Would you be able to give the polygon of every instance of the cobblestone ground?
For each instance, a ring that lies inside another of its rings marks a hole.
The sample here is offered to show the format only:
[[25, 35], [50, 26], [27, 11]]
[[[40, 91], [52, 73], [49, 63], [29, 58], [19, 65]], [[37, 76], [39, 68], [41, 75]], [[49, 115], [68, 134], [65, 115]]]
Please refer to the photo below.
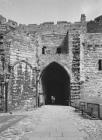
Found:
[[[11, 125], [8, 123], [6, 131], [3, 127], [5, 123], [3, 120], [2, 116], [0, 116], [0, 133], [0, 140], [102, 140], [102, 121], [100, 120], [92, 120], [88, 118], [84, 117], [84, 118], [80, 115], [81, 114], [77, 112], [76, 113], [74, 108], [66, 106], [42, 106], [42, 107], [37, 109], [37, 110], [25, 112], [17, 112], [10, 116], [9, 114], [4, 121], [8, 122], [12, 121]], [[8, 119], [7, 121], [6, 120], [7, 119]]]

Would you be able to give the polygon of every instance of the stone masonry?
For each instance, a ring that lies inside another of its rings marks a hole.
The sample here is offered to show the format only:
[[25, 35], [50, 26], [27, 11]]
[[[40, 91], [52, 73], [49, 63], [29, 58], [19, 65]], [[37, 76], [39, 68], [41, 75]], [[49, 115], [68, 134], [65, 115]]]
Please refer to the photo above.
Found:
[[39, 25], [33, 24], [26, 25], [20, 24], [14, 21], [10, 20], [7, 21], [3, 16], [0, 16], [0, 111], [5, 112], [16, 109], [25, 109], [25, 110], [33, 108], [41, 104], [44, 104], [44, 93], [42, 85], [41, 76], [44, 70], [52, 63], [56, 63], [64, 68], [70, 78], [70, 101], [75, 100], [82, 98], [87, 98], [95, 96], [99, 98], [102, 97], [102, 38], [101, 24], [102, 24], [101, 16], [96, 18], [94, 21], [86, 21], [86, 17], [83, 13], [79, 22], [72, 23], [65, 21], [58, 21], [56, 25], [52, 22], [46, 22]]

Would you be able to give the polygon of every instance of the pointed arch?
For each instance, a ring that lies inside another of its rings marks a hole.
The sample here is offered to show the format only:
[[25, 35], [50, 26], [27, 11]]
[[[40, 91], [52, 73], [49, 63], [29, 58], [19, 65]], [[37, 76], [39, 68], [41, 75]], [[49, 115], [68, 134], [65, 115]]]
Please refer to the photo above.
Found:
[[[52, 102], [55, 104], [64, 105], [69, 105], [70, 103], [70, 77], [68, 73], [64, 68], [64, 67], [57, 63], [57, 62], [53, 62], [49, 64], [43, 71], [40, 77], [41, 79], [42, 86], [43, 90], [44, 100], [45, 98], [45, 104], [52, 104]], [[52, 100], [54, 100], [56, 101], [52, 101]]]

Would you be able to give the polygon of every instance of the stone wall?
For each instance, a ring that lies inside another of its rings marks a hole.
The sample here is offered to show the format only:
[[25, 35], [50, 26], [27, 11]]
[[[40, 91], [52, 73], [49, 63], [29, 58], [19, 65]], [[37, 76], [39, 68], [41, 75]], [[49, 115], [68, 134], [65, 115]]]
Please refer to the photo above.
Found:
[[85, 37], [84, 48], [84, 80], [83, 78], [84, 82], [83, 86], [84, 88], [82, 90], [83, 95], [85, 98], [90, 96], [93, 97], [91, 96], [99, 97], [101, 96], [102, 98], [102, 70], [99, 70], [99, 59], [102, 59], [102, 34], [100, 33], [87, 33]]
[[[39, 25], [27, 25], [29, 26], [23, 25], [19, 25], [14, 31], [10, 32], [7, 36], [7, 40], [10, 41], [10, 64], [12, 67], [16, 63], [23, 60], [29, 63], [33, 68], [36, 67], [39, 71], [38, 75], [35, 70], [35, 72], [38, 76], [39, 77], [43, 71], [50, 63], [55, 62], [56, 62], [62, 66], [67, 71], [69, 76], [70, 76], [71, 90], [71, 99], [79, 99], [80, 97], [80, 56], [81, 38], [81, 34], [84, 33], [85, 27], [86, 27], [84, 23], [78, 22], [72, 24], [64, 21], [62, 22], [60, 21], [55, 24], [52, 22], [43, 23]], [[19, 106], [17, 95], [15, 93], [11, 96], [9, 101], [16, 100], [9, 104], [13, 103], [14, 107], [14, 108], [18, 106]], [[42, 85], [38, 86], [38, 91], [40, 91], [41, 86]], [[17, 89], [15, 86], [13, 90]]]
[[[63, 28], [60, 30], [57, 29], [56, 32], [54, 28], [54, 30], [48, 29], [48, 25], [46, 30], [41, 30], [40, 35], [38, 51], [38, 56], [40, 69], [41, 73], [50, 63], [55, 62], [56, 62], [66, 69], [70, 77], [71, 89], [71, 98], [72, 100], [81, 98], [80, 97], [80, 68], [82, 65], [83, 57], [80, 62], [80, 51], [81, 43], [83, 39], [83, 37], [82, 37], [86, 30], [86, 24], [82, 24], [79, 22], [72, 24], [69, 26], [67, 26], [66, 30]], [[42, 50], [44, 47], [44, 54], [42, 54]], [[58, 50], [60, 47], [60, 52], [58, 52]], [[62, 22], [60, 26], [61, 28], [62, 24]], [[53, 26], [52, 22], [51, 25], [52, 26]], [[80, 63], [81, 61], [81, 65], [80, 67]], [[81, 56], [82, 57], [82, 53]], [[81, 73], [82, 75], [82, 72]]]
[[29, 35], [27, 36], [26, 34], [22, 33], [20, 33], [16, 30], [9, 32], [6, 36], [7, 43], [8, 42], [10, 42], [10, 64], [13, 65], [15, 65], [13, 64], [17, 61], [24, 60], [31, 64], [33, 66], [37, 65], [36, 64], [36, 48], [35, 41], [33, 37]]
[[[58, 21], [56, 25], [52, 22], [46, 22], [39, 25], [34, 24], [24, 25], [20, 24], [19, 26], [15, 21], [10, 20], [6, 21], [5, 18], [2, 18], [2, 21], [0, 25], [0, 32], [5, 34], [5, 44], [7, 44], [3, 46], [9, 46], [5, 49], [5, 58], [7, 65], [6, 71], [10, 73], [10, 79], [8, 85], [8, 108], [14, 109], [18, 109], [27, 108], [28, 106], [32, 106], [36, 105], [37, 101], [36, 93], [41, 90], [41, 82], [39, 78], [43, 71], [50, 63], [55, 62], [61, 65], [67, 72], [70, 77], [71, 100], [75, 100], [80, 98], [80, 96], [84, 96], [91, 95], [92, 88], [94, 84], [92, 82], [94, 76], [98, 82], [98, 76], [101, 73], [95, 75], [94, 69], [96, 71], [95, 65], [101, 55], [101, 50], [100, 52], [101, 47], [97, 46], [97, 45], [101, 44], [101, 34], [86, 34], [86, 19], [85, 15], [81, 15], [81, 21], [72, 23], [65, 21]], [[97, 47], [93, 47], [94, 42]], [[90, 88], [87, 87], [90, 82]], [[91, 50], [90, 44], [92, 44], [92, 48]], [[97, 53], [97, 60], [95, 56]], [[2, 67], [2, 62], [1, 64], [0, 70]], [[96, 59], [93, 60], [94, 56]], [[99, 87], [100, 91], [102, 89]], [[101, 84], [101, 77], [100, 82]]]
[[6, 38], [6, 34], [8, 30], [8, 28], [6, 24], [6, 18], [4, 18], [4, 17], [0, 15], [0, 111], [2, 112], [6, 111], [6, 104], [5, 102], [7, 101], [6, 98], [7, 97], [6, 94], [7, 96], [6, 91], [7, 80], [9, 77], [9, 71], [10, 73], [9, 69], [10, 71], [9, 67], [10, 69], [9, 64], [10, 60], [9, 49], [10, 45], [9, 47], [9, 42], [7, 42]]
[[22, 33], [17, 30], [12, 30], [7, 34], [6, 35], [6, 41], [9, 42], [9, 64], [12, 69], [11, 70], [11, 74], [8, 86], [8, 107], [9, 110], [16, 109], [26, 109], [32, 106], [33, 108], [36, 104], [35, 98], [36, 94], [36, 74], [35, 67], [37, 67], [36, 62], [36, 40], [30, 35], [28, 35], [24, 33]]
[[96, 18], [95, 19], [88, 22], [87, 23], [87, 32], [90, 33], [102, 33], [102, 16], [100, 16]]

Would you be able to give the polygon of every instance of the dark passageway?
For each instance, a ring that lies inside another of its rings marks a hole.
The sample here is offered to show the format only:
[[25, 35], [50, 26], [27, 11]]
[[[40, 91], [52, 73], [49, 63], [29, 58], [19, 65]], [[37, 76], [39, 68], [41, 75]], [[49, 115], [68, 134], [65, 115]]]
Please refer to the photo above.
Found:
[[45, 104], [49, 104], [64, 105], [69, 105], [70, 97], [70, 79], [68, 74], [64, 68], [60, 65], [57, 63], [54, 62], [52, 63], [45, 68], [42, 74], [42, 79], [41, 77], [43, 89], [45, 100]]

